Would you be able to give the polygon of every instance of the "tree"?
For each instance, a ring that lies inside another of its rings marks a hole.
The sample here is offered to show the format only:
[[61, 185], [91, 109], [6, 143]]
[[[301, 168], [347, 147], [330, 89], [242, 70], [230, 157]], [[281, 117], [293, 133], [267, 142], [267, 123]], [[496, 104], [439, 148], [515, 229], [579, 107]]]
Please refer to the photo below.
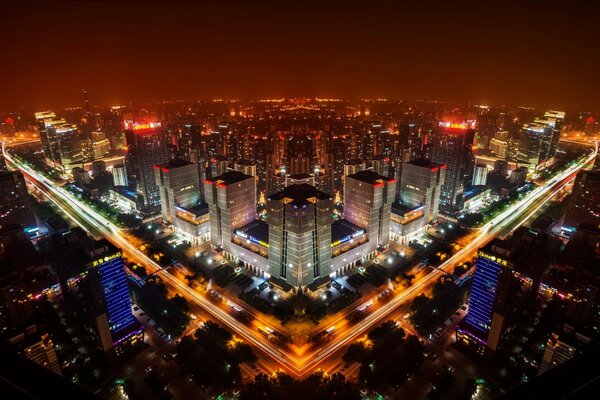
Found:
[[406, 336], [404, 331], [396, 325], [395, 321], [387, 321], [369, 332], [368, 337], [372, 345], [368, 347], [359, 342], [350, 346], [342, 358], [347, 362], [360, 362], [359, 379], [369, 387], [376, 388], [388, 384], [398, 387], [403, 384], [410, 375], [419, 372], [421, 365], [424, 360], [423, 351], [423, 344], [413, 335]]
[[268, 400], [272, 399], [291, 400], [304, 400], [308, 399], [323, 400], [359, 400], [361, 397], [357, 387], [347, 381], [343, 375], [339, 373], [328, 376], [321, 372], [315, 372], [303, 380], [299, 381], [292, 378], [286, 374], [280, 373], [270, 377], [263, 374], [256, 375], [254, 382], [248, 384], [243, 387], [240, 394], [240, 400]]
[[224, 329], [214, 322], [208, 321], [204, 326], [196, 331], [194, 337], [186, 336], [178, 343], [176, 360], [183, 373], [189, 374], [197, 385], [204, 388], [210, 385], [215, 385], [224, 389], [231, 388], [241, 380], [240, 364], [244, 362], [255, 362], [257, 358], [250, 346], [244, 343], [236, 342], [231, 344], [233, 337], [230, 332]]

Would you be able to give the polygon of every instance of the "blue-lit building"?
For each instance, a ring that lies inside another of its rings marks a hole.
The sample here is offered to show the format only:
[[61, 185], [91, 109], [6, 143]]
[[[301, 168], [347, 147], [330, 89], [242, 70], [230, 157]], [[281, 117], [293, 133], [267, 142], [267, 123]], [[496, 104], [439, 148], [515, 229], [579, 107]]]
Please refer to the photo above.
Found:
[[88, 265], [88, 274], [91, 278], [96, 302], [98, 306], [96, 320], [99, 335], [103, 350], [115, 352], [117, 356], [126, 351], [128, 347], [143, 342], [143, 328], [132, 314], [131, 303], [122, 255], [120, 251], [105, 240], [94, 242], [95, 248], [93, 254], [95, 258]]
[[504, 328], [505, 316], [502, 312], [513, 267], [511, 259], [513, 251], [509, 246], [511, 242], [494, 239], [491, 243], [479, 250], [476, 265], [476, 269], [472, 285], [467, 316], [457, 327], [457, 341], [472, 347], [479, 353], [483, 355], [490, 350], [496, 351]]
[[132, 314], [130, 294], [121, 251], [105, 239], [95, 241], [79, 228], [74, 228], [65, 232], [59, 233], [41, 242], [40, 246], [45, 249], [47, 257], [57, 273], [63, 296], [66, 302], [72, 306], [75, 312], [85, 317], [86, 323], [95, 333], [100, 347], [111, 356], [119, 356], [143, 343], [143, 327]]

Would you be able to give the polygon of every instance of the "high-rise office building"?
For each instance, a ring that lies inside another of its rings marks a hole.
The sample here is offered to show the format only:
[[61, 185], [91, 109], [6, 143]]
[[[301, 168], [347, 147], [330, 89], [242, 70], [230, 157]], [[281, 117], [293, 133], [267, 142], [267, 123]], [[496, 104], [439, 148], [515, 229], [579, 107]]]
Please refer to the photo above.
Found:
[[498, 239], [494, 239], [491, 243], [479, 250], [476, 265], [475, 274], [473, 280], [467, 315], [457, 328], [457, 341], [469, 345], [479, 353], [483, 355], [489, 350], [496, 351], [505, 327], [505, 316], [502, 310], [506, 301], [513, 265], [511, 258], [514, 250], [509, 242]]
[[127, 170], [134, 179], [136, 192], [142, 199], [142, 203], [145, 208], [150, 211], [157, 211], [160, 207], [160, 197], [158, 187], [155, 180], [154, 165], [164, 164], [169, 161], [170, 155], [168, 144], [168, 135], [161, 127], [161, 123], [154, 123], [140, 124], [129, 121], [125, 123], [125, 132], [127, 143]]
[[143, 328], [132, 314], [131, 303], [122, 254], [119, 250], [107, 241], [103, 240], [90, 242], [86, 249], [91, 260], [87, 265], [88, 277], [91, 281], [96, 304], [98, 308], [96, 318], [101, 344], [104, 351], [114, 350], [116, 355], [120, 355], [130, 346], [140, 343], [143, 338]]
[[552, 129], [553, 127], [553, 133], [550, 141], [549, 152], [550, 157], [553, 157], [555, 155], [558, 144], [564, 123], [565, 115], [566, 113], [562, 111], [553, 110], [549, 110], [544, 113], [544, 118], [548, 120], [553, 120]]
[[472, 186], [486, 186], [488, 170], [486, 165], [484, 164], [476, 164], [474, 168], [472, 183]]
[[196, 245], [208, 239], [210, 230], [208, 205], [202, 201], [200, 195], [198, 169], [196, 164], [181, 159], [177, 159], [155, 167], [156, 179], [160, 192], [162, 218], [164, 223], [172, 225], [176, 233]]
[[396, 180], [394, 179], [382, 176], [372, 171], [361, 171], [345, 177], [344, 190], [344, 215], [345, 219], [367, 231], [369, 242], [373, 247], [373, 251], [377, 248], [385, 248], [389, 245], [390, 227], [390, 220], [391, 206], [394, 200]]
[[64, 119], [56, 117], [54, 113], [49, 111], [35, 113], [36, 120], [44, 154], [47, 160], [66, 175], [70, 174], [71, 169], [75, 166], [83, 163], [82, 141], [82, 137], [76, 125], [67, 123]]
[[424, 233], [427, 224], [437, 221], [441, 188], [444, 182], [446, 169], [444, 165], [437, 164], [425, 159], [417, 159], [409, 162], [403, 163], [400, 182], [399, 199], [392, 204], [390, 232], [392, 240], [406, 245], [417, 235]]
[[400, 199], [402, 203], [411, 206], [424, 206], [424, 213], [427, 223], [437, 220], [439, 205], [439, 201], [441, 194], [441, 186], [444, 184], [446, 167], [445, 165], [437, 164], [425, 159], [418, 159], [403, 164], [400, 186]]
[[209, 206], [211, 243], [214, 248], [222, 249], [229, 253], [234, 253], [230, 247], [233, 231], [255, 220], [256, 213], [255, 178], [237, 171], [231, 171], [224, 174], [211, 178], [206, 179], [204, 184], [205, 194], [205, 199]]
[[267, 222], [269, 226], [269, 244], [268, 257], [270, 273], [294, 286], [306, 286], [319, 277], [328, 275], [331, 258], [331, 225], [333, 221], [333, 202], [332, 196], [318, 190], [314, 186], [304, 184], [288, 186], [282, 191], [269, 196], [267, 200]]
[[113, 183], [114, 186], [128, 186], [128, 183], [126, 169], [124, 165], [122, 164], [116, 164], [118, 165], [114, 165], [112, 169]]
[[169, 224], [173, 224], [175, 220], [176, 210], [176, 206], [189, 206], [197, 204], [200, 198], [199, 192], [198, 171], [196, 164], [180, 159], [172, 160], [167, 163], [154, 166], [156, 183], [159, 187], [161, 210], [163, 222]]
[[468, 121], [455, 123], [441, 121], [431, 136], [432, 148], [431, 160], [436, 163], [447, 165], [444, 184], [441, 190], [440, 207], [447, 211], [454, 210], [458, 207], [460, 199], [464, 189], [465, 181], [472, 172], [474, 162], [473, 153], [473, 149], [475, 134], [475, 121], [469, 120]]
[[11, 224], [19, 224], [25, 228], [36, 227], [36, 220], [28, 196], [25, 180], [20, 171], [10, 171], [8, 172], [0, 172], [0, 226], [2, 227]]
[[56, 114], [52, 111], [44, 111], [40, 112], [36, 112], [35, 115], [43, 151], [45, 157], [50, 158], [52, 153], [50, 144], [50, 140], [48, 136], [48, 128], [54, 123], [60, 123], [66, 121], [59, 119], [57, 119]]
[[564, 220], [564, 225], [571, 228], [575, 228], [579, 225], [585, 223], [591, 224], [595, 226], [600, 226], [600, 171], [581, 170], [576, 177], [571, 196]]
[[518, 149], [518, 157], [519, 161], [527, 163], [529, 173], [532, 174], [536, 171], [539, 165], [544, 163], [547, 160], [553, 133], [553, 127], [548, 124], [539, 122], [532, 123], [528, 123], [523, 125], [521, 132]]
[[72, 307], [78, 307], [88, 320], [89, 326], [94, 326], [100, 348], [112, 356], [119, 356], [142, 344], [143, 336], [143, 327], [133, 315], [127, 277], [124, 269], [125, 265], [121, 251], [105, 239], [95, 241], [79, 228], [75, 228], [64, 234], [57, 234], [49, 239], [52, 243], [44, 246], [48, 252], [47, 257], [58, 275], [63, 295], [67, 300], [76, 295], [77, 301], [71, 301]]

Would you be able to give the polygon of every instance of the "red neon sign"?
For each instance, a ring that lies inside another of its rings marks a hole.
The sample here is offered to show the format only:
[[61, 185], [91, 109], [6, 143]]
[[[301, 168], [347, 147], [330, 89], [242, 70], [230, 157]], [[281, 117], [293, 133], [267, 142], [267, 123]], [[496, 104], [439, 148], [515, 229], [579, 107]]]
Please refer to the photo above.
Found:
[[464, 130], [469, 129], [474, 129], [476, 125], [476, 120], [466, 120], [464, 121], [441, 121], [439, 122], [439, 126], [443, 128], [456, 129]]
[[128, 121], [124, 121], [124, 123], [125, 129], [129, 129], [135, 131], [147, 130], [159, 128], [161, 127], [161, 123], [159, 122], [155, 122], [141, 123], [130, 120], [126, 120]]

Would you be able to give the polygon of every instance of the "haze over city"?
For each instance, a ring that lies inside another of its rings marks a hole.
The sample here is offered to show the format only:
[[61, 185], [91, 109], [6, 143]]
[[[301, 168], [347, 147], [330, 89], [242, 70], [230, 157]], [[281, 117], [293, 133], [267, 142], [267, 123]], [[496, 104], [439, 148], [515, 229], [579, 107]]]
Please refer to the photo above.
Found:
[[95, 104], [108, 105], [138, 101], [180, 99], [295, 97], [308, 96], [361, 98], [378, 97], [401, 99], [443, 99], [488, 104], [513, 104], [554, 107], [599, 105], [596, 40], [600, 33], [596, 19], [599, 4], [588, 1], [510, 1], [494, 4], [479, 1], [435, 2], [359, 1], [335, 2], [219, 1], [198, 3], [193, 1], [96, 1], [4, 1], [0, 27], [0, 47], [3, 53], [0, 102], [0, 110], [23, 106], [48, 107], [77, 105], [81, 88], [87, 88]]

